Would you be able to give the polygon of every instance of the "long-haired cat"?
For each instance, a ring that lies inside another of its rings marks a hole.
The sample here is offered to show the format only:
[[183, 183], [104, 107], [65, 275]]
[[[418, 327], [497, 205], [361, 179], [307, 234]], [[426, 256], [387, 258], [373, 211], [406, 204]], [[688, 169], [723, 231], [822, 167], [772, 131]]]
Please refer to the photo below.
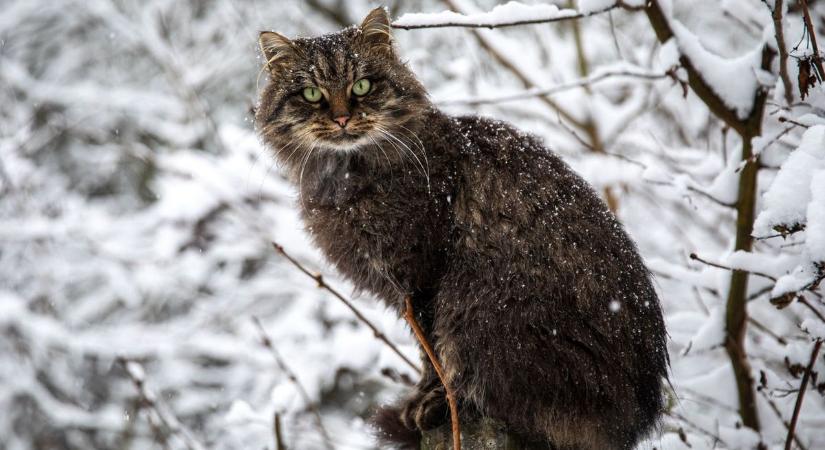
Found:
[[[371, 12], [360, 25], [321, 37], [290, 39], [274, 32], [261, 32], [260, 41], [270, 79], [261, 96], [255, 119], [261, 135], [299, 191], [298, 205], [308, 232], [332, 264], [358, 288], [372, 293], [401, 312], [408, 296], [458, 398], [462, 417], [488, 416], [504, 422], [514, 433], [564, 449], [630, 449], [654, 428], [663, 410], [663, 388], [668, 366], [663, 318], [650, 276], [629, 236], [590, 186], [536, 138], [504, 122], [473, 116], [451, 117], [438, 110], [394, 48], [387, 11], [379, 8]], [[427, 359], [423, 357], [424, 372], [415, 390], [398, 404], [378, 412], [379, 437], [399, 448], [414, 448], [421, 432], [449, 421], [443, 388]]]

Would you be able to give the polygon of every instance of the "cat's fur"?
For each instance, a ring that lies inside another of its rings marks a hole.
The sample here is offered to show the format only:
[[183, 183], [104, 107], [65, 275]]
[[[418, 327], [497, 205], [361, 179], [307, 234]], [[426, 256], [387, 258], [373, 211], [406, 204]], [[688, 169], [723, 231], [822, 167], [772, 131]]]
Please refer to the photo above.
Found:
[[[501, 122], [473, 116], [449, 117], [434, 107], [408, 67], [400, 61], [393, 47], [387, 13], [377, 8], [360, 25], [322, 37], [291, 40], [275, 33], [261, 33], [261, 44], [272, 82], [263, 91], [255, 119], [262, 136], [299, 190], [298, 202], [307, 230], [331, 263], [358, 288], [371, 292], [401, 312], [405, 296], [412, 296], [417, 316], [446, 371], [447, 381], [456, 390], [463, 416], [485, 415], [502, 420], [515, 432], [566, 449], [629, 449], [654, 428], [663, 408], [663, 386], [668, 366], [662, 312], [648, 273], [632, 241], [592, 188], [536, 138]], [[443, 389], [428, 360], [423, 357], [424, 373], [415, 391], [397, 405], [383, 409], [377, 416], [382, 438], [413, 449], [421, 431], [448, 422]], [[372, 91], [360, 99], [349, 92], [353, 83], [362, 77], [372, 81]], [[300, 95], [306, 86], [322, 87], [325, 100], [313, 105]], [[332, 120], [343, 113], [351, 114], [346, 129]]]

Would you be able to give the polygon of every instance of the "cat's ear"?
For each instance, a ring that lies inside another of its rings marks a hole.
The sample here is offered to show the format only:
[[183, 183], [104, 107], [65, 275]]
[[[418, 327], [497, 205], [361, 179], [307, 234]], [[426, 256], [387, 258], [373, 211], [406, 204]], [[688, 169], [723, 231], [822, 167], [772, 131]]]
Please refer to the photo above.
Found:
[[383, 49], [387, 51], [392, 51], [392, 38], [389, 15], [387, 9], [383, 7], [379, 7], [374, 9], [366, 16], [361, 25], [362, 37], [363, 41], [368, 45]]
[[266, 61], [267, 66], [271, 72], [280, 67], [284, 60], [296, 54], [296, 48], [293, 42], [288, 38], [278, 33], [269, 31], [262, 31], [259, 36], [259, 45]]

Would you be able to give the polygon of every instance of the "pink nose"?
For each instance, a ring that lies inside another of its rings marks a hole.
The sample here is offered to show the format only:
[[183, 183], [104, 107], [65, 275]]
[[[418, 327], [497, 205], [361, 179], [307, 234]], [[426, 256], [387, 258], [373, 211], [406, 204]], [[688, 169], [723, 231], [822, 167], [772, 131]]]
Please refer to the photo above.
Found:
[[348, 116], [340, 116], [333, 119], [336, 123], [338, 123], [340, 127], [344, 128], [351, 117], [347, 115]]

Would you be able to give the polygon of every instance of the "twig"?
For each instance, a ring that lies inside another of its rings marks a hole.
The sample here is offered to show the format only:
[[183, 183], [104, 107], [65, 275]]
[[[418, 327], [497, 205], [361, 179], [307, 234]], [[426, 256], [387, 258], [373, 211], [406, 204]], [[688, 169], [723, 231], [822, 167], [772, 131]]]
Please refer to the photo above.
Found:
[[258, 329], [261, 343], [265, 347], [269, 349], [279, 369], [286, 375], [288, 379], [294, 386], [313, 415], [319, 432], [324, 440], [326, 448], [332, 450], [331, 440], [323, 424], [321, 415], [316, 404], [310, 397], [307, 391], [300, 381], [295, 373], [285, 362], [275, 347], [259, 319], [253, 316], [252, 319]]
[[787, 340], [781, 336], [778, 335], [752, 317], [748, 317], [748, 322], [756, 328], [766, 334], [770, 336], [777, 341], [780, 345], [787, 345]]
[[813, 50], [813, 57], [811, 58], [819, 74], [820, 80], [825, 79], [825, 69], [822, 62], [823, 58], [819, 51], [818, 45], [816, 39], [816, 30], [812, 23], [808, 7], [807, 0], [799, 0], [800, 5], [803, 13], [803, 19]]
[[689, 427], [702, 434], [714, 440], [714, 444], [719, 443], [726, 447], [730, 447], [719, 436], [697, 425], [680, 414], [673, 411], [665, 413], [668, 415], [679, 420], [684, 423]]
[[760, 272], [726, 266], [718, 263], [708, 261], [703, 259], [694, 253], [690, 253], [690, 259], [698, 261], [709, 266], [718, 268], [730, 271], [737, 271], [746, 272], [775, 282], [778, 280], [774, 277]]
[[783, 123], [785, 122], [790, 123], [808, 129], [810, 126], [794, 120], [784, 117], [780, 117], [779, 116], [778, 121]]
[[273, 418], [273, 428], [274, 436], [275, 450], [286, 450], [286, 446], [284, 445], [282, 437], [281, 424], [281, 420], [279, 412], [275, 412]]
[[[773, 399], [765, 392], [765, 388], [760, 388], [756, 390], [763, 396], [763, 399], [767, 402], [771, 409], [777, 417], [782, 423], [785, 426], [786, 430], [790, 430], [790, 426], [788, 422], [783, 418], [781, 412]], [[799, 436], [794, 435], [794, 442], [796, 442], [797, 446], [800, 450], [807, 450], [807, 449], [798, 437]]]
[[810, 360], [802, 379], [796, 401], [785, 444], [785, 450], [791, 450], [792, 441], [793, 441], [795, 430], [809, 379], [823, 342], [821, 339], [817, 339], [811, 354]]
[[[394, 28], [408, 30], [415, 29], [436, 28], [453, 27], [476, 28], [486, 28], [490, 29], [535, 24], [548, 23], [571, 20], [577, 20], [604, 13], [620, 8], [634, 9], [619, 0], [613, 4], [597, 10], [586, 12], [577, 12], [542, 18], [521, 20], [515, 20], [497, 23], [469, 23], [445, 21], [441, 23], [421, 24], [400, 24], [397, 22], [390, 25]], [[558, 12], [569, 11], [576, 11], [574, 10], [561, 10]]]
[[[486, 51], [489, 55], [503, 67], [509, 71], [527, 88], [538, 88], [535, 82], [512, 61], [510, 57], [504, 54], [496, 48], [495, 44], [482, 33], [478, 30], [472, 28], [470, 31], [478, 43], [480, 47]], [[578, 119], [554, 101], [546, 96], [539, 96], [538, 98], [553, 110], [556, 111], [569, 122], [574, 124], [578, 128], [584, 129], [585, 125], [582, 121]], [[441, 0], [450, 10], [461, 11], [452, 0]]]
[[823, 322], [825, 322], [825, 316], [821, 313], [809, 302], [801, 295], [798, 295], [797, 298], [799, 302], [807, 307]]
[[116, 360], [123, 366], [126, 373], [134, 385], [139, 395], [141, 406], [145, 407], [154, 413], [160, 424], [154, 424], [150, 416], [150, 421], [157, 432], [161, 430], [157, 425], [162, 425], [166, 430], [169, 435], [178, 437], [189, 450], [205, 450], [204, 446], [194, 438], [190, 431], [179, 421], [175, 415], [157, 400], [156, 394], [149, 389], [145, 383], [145, 372], [142, 366], [137, 362], [121, 357]]
[[434, 367], [436, 373], [444, 387], [451, 414], [451, 418], [453, 442], [453, 450], [461, 450], [461, 442], [459, 418], [457, 405], [454, 392], [446, 379], [443, 369], [438, 360], [423, 331], [415, 318], [411, 299], [408, 295], [405, 299], [406, 310], [404, 316]]
[[787, 66], [788, 52], [785, 44], [784, 33], [782, 24], [783, 16], [783, 0], [775, 0], [772, 15], [775, 32], [775, 36], [779, 53], [779, 67], [780, 77], [782, 80], [784, 88], [784, 96], [787, 104], [790, 105], [793, 103], [793, 97], [792, 86]]
[[535, 88], [526, 90], [522, 92], [502, 96], [460, 100], [452, 100], [436, 102], [440, 105], [448, 106], [455, 105], [462, 105], [473, 106], [487, 104], [494, 104], [512, 101], [522, 100], [526, 98], [547, 96], [568, 90], [588, 86], [610, 78], [619, 77], [627, 77], [638, 78], [646, 80], [657, 80], [670, 77], [670, 73], [636, 72], [628, 70], [613, 70], [600, 73], [566, 83], [542, 89]]
[[316, 281], [318, 288], [326, 290], [343, 303], [352, 311], [356, 318], [368, 327], [373, 333], [376, 338], [380, 340], [402, 359], [405, 363], [417, 372], [421, 369], [404, 355], [399, 349], [348, 300], [336, 290], [328, 285], [324, 280], [322, 274], [313, 274], [300, 263], [286, 252], [282, 246], [275, 242], [271, 243], [277, 252], [279, 253], [298, 269], [306, 275]]

